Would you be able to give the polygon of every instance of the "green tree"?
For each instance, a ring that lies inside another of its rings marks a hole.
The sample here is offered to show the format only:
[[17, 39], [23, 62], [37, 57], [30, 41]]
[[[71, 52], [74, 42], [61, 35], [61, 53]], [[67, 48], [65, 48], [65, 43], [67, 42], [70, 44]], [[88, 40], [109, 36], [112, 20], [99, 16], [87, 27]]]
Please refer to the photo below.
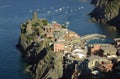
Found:
[[47, 20], [42, 20], [43, 25], [45, 26], [49, 23], [48, 22]]

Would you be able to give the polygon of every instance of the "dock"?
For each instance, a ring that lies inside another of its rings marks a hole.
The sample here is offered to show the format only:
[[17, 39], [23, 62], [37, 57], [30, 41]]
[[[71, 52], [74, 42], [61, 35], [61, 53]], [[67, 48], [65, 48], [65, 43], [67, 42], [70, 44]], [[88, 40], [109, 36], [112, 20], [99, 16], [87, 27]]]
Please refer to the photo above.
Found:
[[99, 34], [87, 34], [89, 35], [85, 35], [80, 38], [81, 41], [84, 42], [97, 39], [105, 39], [107, 37], [105, 35]]

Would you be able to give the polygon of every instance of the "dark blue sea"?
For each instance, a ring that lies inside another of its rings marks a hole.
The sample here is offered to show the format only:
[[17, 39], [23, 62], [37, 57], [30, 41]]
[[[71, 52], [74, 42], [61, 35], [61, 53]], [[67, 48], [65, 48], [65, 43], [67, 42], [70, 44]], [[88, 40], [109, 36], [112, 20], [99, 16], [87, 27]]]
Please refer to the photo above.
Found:
[[107, 28], [104, 27], [96, 23], [90, 22], [90, 18], [88, 15], [88, 13], [92, 11], [94, 7], [94, 6], [90, 4], [90, 0], [0, 0], [0, 79], [31, 79], [29, 75], [24, 71], [26, 65], [23, 61], [21, 57], [20, 52], [16, 49], [16, 45], [18, 42], [19, 37], [20, 33], [20, 24], [21, 24], [32, 18], [32, 14], [35, 9], [38, 13], [38, 16], [41, 18], [47, 18], [50, 23], [53, 20], [55, 20], [60, 23], [63, 24], [67, 22], [71, 22], [70, 23], [68, 27], [69, 29], [74, 31], [78, 33], [80, 36], [88, 34], [97, 33], [104, 34], [108, 36], [108, 38], [106, 41], [106, 42], [110, 42], [114, 37], [118, 37], [118, 35], [116, 31], [112, 31], [111, 33], [111, 29]]

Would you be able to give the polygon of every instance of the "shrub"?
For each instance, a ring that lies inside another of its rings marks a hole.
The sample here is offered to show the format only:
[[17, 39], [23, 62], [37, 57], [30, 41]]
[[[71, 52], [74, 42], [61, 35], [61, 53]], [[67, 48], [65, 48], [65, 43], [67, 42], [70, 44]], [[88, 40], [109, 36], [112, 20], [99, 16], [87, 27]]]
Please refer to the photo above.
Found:
[[39, 26], [39, 23], [35, 23], [33, 24], [31, 25], [35, 27]]
[[66, 26], [64, 25], [62, 25], [62, 28], [66, 28]]
[[48, 22], [47, 20], [42, 20], [43, 25], [45, 26], [49, 23]]

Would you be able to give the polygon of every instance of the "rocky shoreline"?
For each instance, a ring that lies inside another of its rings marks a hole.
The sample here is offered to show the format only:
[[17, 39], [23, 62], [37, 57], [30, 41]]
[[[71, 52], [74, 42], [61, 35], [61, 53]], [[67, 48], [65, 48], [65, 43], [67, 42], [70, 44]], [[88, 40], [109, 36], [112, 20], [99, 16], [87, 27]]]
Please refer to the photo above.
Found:
[[89, 14], [92, 18], [92, 20], [100, 23], [109, 25], [110, 26], [115, 26], [119, 31], [120, 27], [120, 22], [119, 24], [120, 18], [120, 8], [119, 10], [120, 6], [120, 1], [118, 0], [92, 0], [91, 4], [92, 2], [93, 6], [94, 4], [96, 8]]

